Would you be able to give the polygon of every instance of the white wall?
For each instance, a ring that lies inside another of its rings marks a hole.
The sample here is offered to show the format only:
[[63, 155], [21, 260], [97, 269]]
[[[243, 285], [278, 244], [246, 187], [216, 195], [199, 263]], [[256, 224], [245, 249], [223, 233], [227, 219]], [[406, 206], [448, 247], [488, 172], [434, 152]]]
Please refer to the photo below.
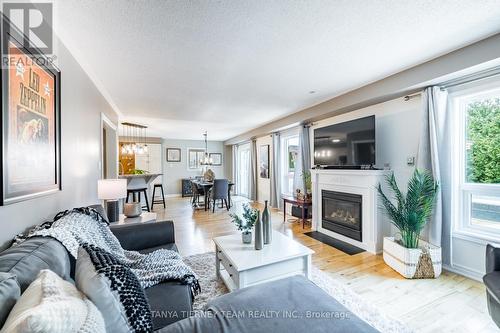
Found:
[[97, 203], [97, 181], [101, 176], [100, 164], [101, 160], [101, 112], [105, 113], [113, 122], [117, 123], [117, 116], [87, 75], [66, 48], [59, 41], [55, 39], [59, 67], [61, 71], [61, 122], [62, 191], [46, 196], [6, 206], [0, 207], [0, 248], [6, 247], [16, 234], [35, 224], [51, 219], [58, 212], [69, 208]]
[[451, 262], [452, 260], [451, 266], [445, 268], [468, 277], [481, 281], [483, 276], [485, 273], [485, 252], [488, 241], [460, 235], [453, 235], [452, 240]]
[[[205, 148], [204, 140], [187, 140], [163, 139], [162, 143], [163, 169], [163, 184], [166, 195], [181, 195], [181, 179], [203, 175], [201, 170], [189, 170], [187, 160], [188, 148]], [[209, 166], [215, 174], [216, 178], [231, 178], [231, 175], [226, 175], [224, 166], [226, 162], [230, 163], [231, 157], [226, 155], [223, 143], [222, 141], [208, 141], [208, 149], [209, 153], [221, 153], [223, 162], [221, 166]], [[181, 162], [166, 162], [166, 148], [181, 148]]]
[[[259, 167], [261, 161], [260, 146], [265, 145], [269, 145], [270, 149], [269, 150], [269, 164], [271, 164], [273, 153], [273, 149], [272, 140], [271, 136], [267, 135], [256, 140], [257, 150], [257, 164], [258, 168], [257, 183], [257, 201], [263, 204], [265, 200], [270, 200], [270, 191], [271, 189], [270, 178], [260, 178], [260, 171]], [[271, 172], [271, 167], [269, 167], [269, 175]]]

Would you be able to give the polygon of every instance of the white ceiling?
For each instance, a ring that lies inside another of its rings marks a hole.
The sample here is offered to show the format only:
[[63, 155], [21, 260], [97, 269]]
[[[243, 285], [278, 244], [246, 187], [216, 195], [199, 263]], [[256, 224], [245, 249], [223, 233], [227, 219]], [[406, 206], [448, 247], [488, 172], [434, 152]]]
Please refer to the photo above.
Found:
[[56, 4], [56, 28], [58, 34], [109, 100], [127, 120], [139, 122], [150, 126], [149, 134], [178, 139], [202, 139], [202, 133], [208, 129], [210, 140], [224, 140], [284, 116], [431, 59], [494, 34], [500, 32], [500, 0], [377, 0], [337, 0], [281, 1], [255, 0], [141, 1], [109, 0], [101, 1], [79, 0], [59, 0]]

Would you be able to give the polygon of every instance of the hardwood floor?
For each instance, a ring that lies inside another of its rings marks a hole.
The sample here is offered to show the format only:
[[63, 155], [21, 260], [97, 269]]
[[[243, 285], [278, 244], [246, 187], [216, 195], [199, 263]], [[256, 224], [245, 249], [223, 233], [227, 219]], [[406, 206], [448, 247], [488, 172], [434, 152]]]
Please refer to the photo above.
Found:
[[[366, 252], [351, 256], [311, 238], [303, 233], [309, 231], [309, 228], [304, 229], [289, 216], [287, 218], [290, 222], [283, 223], [283, 213], [277, 210], [272, 210], [272, 220], [274, 229], [286, 234], [314, 250], [313, 264], [333, 277], [347, 285], [370, 303], [381, 309], [385, 313], [400, 320], [419, 332], [500, 332], [487, 313], [485, 291], [483, 284], [456, 274], [445, 271], [438, 280], [406, 280], [385, 264], [381, 255], [373, 255]], [[176, 240], [180, 253], [184, 256], [215, 251], [211, 238], [239, 232], [232, 224], [227, 210], [218, 208], [215, 213], [206, 212], [202, 209], [193, 211], [190, 204], [190, 198], [172, 198], [167, 200], [167, 210], [156, 209], [159, 219], [170, 219], [174, 221]], [[242, 203], [247, 202], [244, 198], [236, 197], [231, 212], [240, 211]], [[253, 205], [262, 209], [262, 205]]]

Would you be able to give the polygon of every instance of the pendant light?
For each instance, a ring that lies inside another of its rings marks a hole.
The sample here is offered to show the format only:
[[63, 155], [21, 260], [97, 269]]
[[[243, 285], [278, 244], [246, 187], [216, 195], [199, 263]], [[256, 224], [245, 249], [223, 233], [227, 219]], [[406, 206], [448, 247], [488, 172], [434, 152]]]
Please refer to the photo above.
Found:
[[143, 154], [148, 152], [148, 147], [146, 143], [147, 133], [147, 126], [125, 122], [122, 123], [122, 133], [124, 143], [121, 148], [121, 153], [124, 155]]
[[209, 166], [213, 164], [213, 162], [212, 158], [209, 157], [208, 148], [208, 141], [207, 139], [208, 135], [206, 131], [205, 131], [204, 135], [203, 133], [205, 145], [205, 152], [204, 156], [200, 161], [200, 165], [205, 166]]

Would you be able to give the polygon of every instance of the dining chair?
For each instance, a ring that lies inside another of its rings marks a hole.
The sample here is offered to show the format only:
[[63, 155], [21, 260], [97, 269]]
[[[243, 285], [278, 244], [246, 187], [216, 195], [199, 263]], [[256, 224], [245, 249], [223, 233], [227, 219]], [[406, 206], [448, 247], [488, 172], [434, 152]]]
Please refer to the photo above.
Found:
[[212, 189], [211, 187], [210, 194], [210, 198], [213, 204], [212, 210], [215, 212], [216, 200], [221, 200], [222, 204], [222, 207], [224, 207], [224, 202], [228, 211], [229, 210], [228, 199], [228, 187], [229, 187], [228, 183], [229, 183], [227, 179], [214, 179]]
[[193, 194], [192, 205], [194, 207], [198, 207], [198, 206], [200, 202], [199, 200], [200, 196], [205, 195], [204, 190], [204, 189], [198, 186], [195, 182], [191, 182], [192, 194]]

